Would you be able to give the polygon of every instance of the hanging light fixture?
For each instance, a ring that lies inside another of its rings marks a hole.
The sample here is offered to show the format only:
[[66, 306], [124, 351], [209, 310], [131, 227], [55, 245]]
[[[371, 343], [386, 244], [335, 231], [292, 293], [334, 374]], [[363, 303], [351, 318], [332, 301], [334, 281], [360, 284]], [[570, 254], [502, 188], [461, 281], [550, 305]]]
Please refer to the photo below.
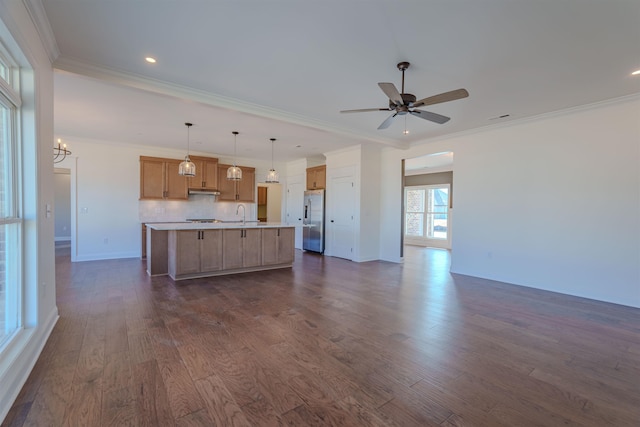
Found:
[[273, 166], [273, 158], [274, 142], [277, 140], [274, 138], [270, 138], [271, 143], [272, 165], [272, 166], [267, 175], [265, 181], [267, 183], [279, 183], [279, 175], [276, 171]]
[[233, 165], [227, 169], [227, 179], [229, 180], [238, 181], [242, 179], [242, 171], [236, 164], [236, 144], [237, 136], [240, 132], [234, 131], [232, 133], [234, 136], [234, 156]]
[[179, 168], [179, 175], [184, 176], [195, 176], [196, 172], [196, 165], [190, 160], [189, 153], [189, 130], [193, 123], [184, 123], [187, 127], [187, 135], [188, 133], [187, 142], [187, 154], [185, 157], [184, 161], [180, 163]]
[[67, 145], [61, 143], [61, 139], [59, 137], [57, 140], [57, 145], [54, 145], [53, 152], [53, 158], [54, 164], [62, 162], [66, 157], [68, 155], [72, 154], [70, 150], [67, 149]]

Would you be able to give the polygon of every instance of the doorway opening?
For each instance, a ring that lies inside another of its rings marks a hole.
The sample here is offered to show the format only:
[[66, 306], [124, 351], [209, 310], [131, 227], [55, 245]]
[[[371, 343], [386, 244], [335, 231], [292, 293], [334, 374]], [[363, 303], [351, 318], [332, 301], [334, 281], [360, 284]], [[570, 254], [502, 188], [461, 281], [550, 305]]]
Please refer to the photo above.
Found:
[[54, 239], [56, 249], [69, 248], [70, 250], [71, 245], [71, 170], [63, 168], [54, 168]]
[[277, 183], [258, 183], [257, 188], [257, 219], [261, 222], [282, 222], [282, 185]]
[[402, 199], [402, 244], [451, 249], [453, 201], [453, 152], [447, 151], [404, 160]]

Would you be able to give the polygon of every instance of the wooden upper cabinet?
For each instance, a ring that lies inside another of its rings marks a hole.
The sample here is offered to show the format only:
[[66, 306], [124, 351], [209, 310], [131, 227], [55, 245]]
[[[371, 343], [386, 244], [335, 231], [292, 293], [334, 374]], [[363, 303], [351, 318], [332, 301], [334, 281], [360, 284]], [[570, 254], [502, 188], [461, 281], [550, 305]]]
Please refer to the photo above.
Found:
[[189, 188], [208, 190], [218, 190], [218, 159], [205, 157], [191, 156], [191, 160], [196, 166], [196, 176], [188, 178], [189, 184]]
[[241, 167], [243, 174], [242, 180], [237, 182], [237, 192], [238, 196], [237, 201], [240, 202], [245, 202], [254, 203], [256, 200], [255, 193], [256, 189], [255, 182], [255, 168]]
[[306, 186], [308, 190], [322, 189], [326, 189], [326, 165], [323, 165], [314, 167], [306, 169]]
[[232, 165], [218, 164], [218, 189], [221, 193], [218, 197], [218, 201], [229, 201], [255, 203], [255, 168], [240, 166], [242, 173], [242, 179], [239, 181], [229, 181], [226, 177], [227, 169]]
[[187, 182], [187, 178], [178, 174], [180, 160], [168, 159], [140, 156], [140, 199], [171, 199], [184, 200], [188, 199]]
[[218, 190], [220, 191], [220, 195], [218, 197], [218, 201], [236, 201], [236, 188], [235, 181], [231, 181], [227, 180], [226, 176], [227, 170], [231, 165], [222, 164], [218, 164]]

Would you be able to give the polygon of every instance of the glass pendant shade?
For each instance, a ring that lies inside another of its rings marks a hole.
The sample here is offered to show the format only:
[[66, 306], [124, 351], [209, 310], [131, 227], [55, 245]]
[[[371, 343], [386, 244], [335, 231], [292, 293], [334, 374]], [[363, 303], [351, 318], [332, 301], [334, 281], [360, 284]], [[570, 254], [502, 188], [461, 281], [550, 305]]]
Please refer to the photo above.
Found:
[[270, 139], [271, 142], [272, 166], [267, 175], [266, 174], [265, 182], [268, 183], [279, 183], [279, 175], [276, 171], [273, 166], [273, 158], [274, 142], [276, 141], [275, 137]]
[[241, 180], [242, 178], [242, 170], [238, 167], [236, 165], [229, 167], [227, 170], [227, 179], [230, 180]]
[[186, 176], [188, 177], [195, 176], [196, 172], [196, 165], [190, 160], [189, 153], [189, 130], [193, 123], [184, 123], [187, 127], [187, 131], [188, 135], [187, 140], [187, 154], [184, 161], [180, 163], [178, 172], [180, 176]]
[[188, 155], [186, 155], [184, 161], [180, 163], [179, 168], [179, 175], [184, 176], [195, 176], [196, 172], [196, 168], [195, 164], [191, 161]]
[[234, 136], [234, 162], [232, 166], [227, 169], [227, 180], [238, 181], [242, 179], [242, 171], [236, 164], [236, 144], [237, 136], [240, 132], [234, 131], [232, 133]]
[[278, 183], [279, 181], [279, 176], [278, 172], [271, 168], [266, 176], [265, 182], [268, 183]]

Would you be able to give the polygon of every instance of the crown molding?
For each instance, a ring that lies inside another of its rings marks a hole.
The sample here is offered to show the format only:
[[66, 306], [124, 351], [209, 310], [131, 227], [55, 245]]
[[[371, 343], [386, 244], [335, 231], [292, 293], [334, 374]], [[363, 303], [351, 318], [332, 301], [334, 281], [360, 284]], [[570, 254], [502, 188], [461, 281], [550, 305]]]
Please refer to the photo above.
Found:
[[628, 95], [565, 108], [551, 111], [535, 115], [518, 118], [511, 120], [488, 125], [474, 127], [463, 131], [415, 141], [410, 146], [415, 147], [430, 143], [463, 137], [475, 134], [526, 124], [559, 117], [585, 111], [628, 102], [634, 102], [640, 100], [640, 92]]
[[41, 0], [23, 0], [23, 3], [29, 14], [31, 19], [35, 26], [42, 43], [51, 63], [54, 63], [60, 55], [60, 52], [48, 19]]
[[337, 134], [352, 139], [356, 143], [364, 141], [372, 142], [400, 149], [409, 149], [409, 142], [399, 141], [362, 134], [318, 120], [309, 117], [228, 97], [188, 87], [167, 82], [137, 74], [94, 65], [79, 60], [66, 57], [59, 57], [54, 64], [55, 69], [85, 76], [133, 88], [183, 99], [188, 99], [208, 105], [255, 115], [266, 118], [295, 124]]

